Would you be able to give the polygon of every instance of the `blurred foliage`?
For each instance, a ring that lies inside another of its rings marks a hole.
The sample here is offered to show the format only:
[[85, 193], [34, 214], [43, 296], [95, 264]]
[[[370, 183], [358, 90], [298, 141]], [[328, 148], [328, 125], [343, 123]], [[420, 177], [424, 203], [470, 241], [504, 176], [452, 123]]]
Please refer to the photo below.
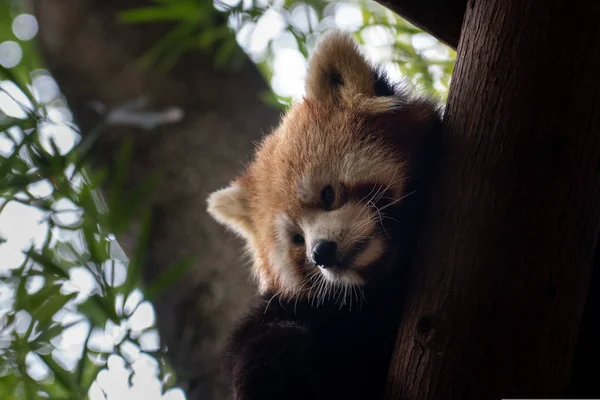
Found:
[[[86, 398], [100, 371], [106, 368], [108, 358], [113, 355], [123, 357], [131, 377], [132, 354], [146, 353], [158, 361], [163, 391], [174, 385], [174, 379], [162, 349], [145, 349], [140, 340], [143, 335], [154, 330], [152, 326], [139, 330], [133, 329], [129, 320], [145, 299], [150, 300], [165, 289], [191, 265], [190, 259], [176, 264], [155, 281], [140, 290], [139, 279], [151, 222], [148, 202], [157, 178], [153, 176], [136, 188], [126, 187], [125, 179], [131, 156], [131, 146], [126, 142], [113, 167], [106, 170], [90, 170], [88, 158], [96, 140], [110, 124], [105, 121], [87, 135], [79, 135], [78, 128], [71, 123], [65, 99], [58, 93], [50, 99], [41, 96], [35, 79], [49, 77], [40, 61], [35, 40], [21, 40], [13, 32], [13, 18], [23, 12], [19, 0], [0, 0], [0, 45], [9, 41], [16, 42], [24, 54], [17, 66], [9, 68], [0, 67], [0, 217], [15, 203], [41, 214], [44, 236], [24, 250], [24, 261], [18, 266], [0, 266], [0, 298], [10, 297], [10, 304], [0, 303], [0, 399]], [[202, 51], [214, 57], [215, 68], [235, 68], [247, 58], [242, 48], [258, 66], [267, 81], [271, 82], [275, 72], [274, 55], [283, 47], [295, 49], [306, 58], [323, 32], [334, 26], [338, 7], [349, 6], [358, 11], [361, 23], [351, 29], [361, 45], [383, 47], [387, 59], [377, 60], [393, 64], [405, 78], [425, 91], [445, 98], [453, 66], [454, 52], [378, 4], [361, 0], [350, 2], [279, 0], [243, 0], [229, 3], [194, 0], [155, 0], [153, 5], [123, 12], [118, 17], [122, 23], [170, 23], [170, 30], [139, 61], [143, 67], [169, 70], [188, 51]], [[66, 365], [56, 353], [64, 333], [80, 325], [85, 326], [81, 353], [75, 355], [76, 365]], [[253, 35], [258, 35], [268, 13], [278, 13], [282, 28], [259, 51], [250, 47]], [[67, 150], [46, 133], [48, 126], [60, 126], [73, 132], [76, 142]], [[128, 260], [115, 239], [130, 231], [132, 227], [139, 227], [136, 245]], [[118, 331], [117, 340], [107, 349], [92, 345], [94, 335]], [[262, 100], [275, 107], [286, 107], [292, 99], [270, 91], [261, 95]], [[92, 278], [93, 288], [85, 294], [74, 283], [74, 275], [83, 271]], [[2, 112], [3, 102], [12, 102], [19, 111], [15, 116]], [[46, 371], [41, 377], [31, 373], [36, 366]], [[418, 36], [430, 46], [414, 46]], [[283, 45], [277, 40], [286, 34], [288, 39]], [[122, 270], [122, 279], [116, 280], [117, 270]], [[6, 238], [0, 237], [0, 246], [6, 245]]]
[[[0, 43], [11, 40], [19, 43], [23, 52], [22, 61], [10, 70], [0, 65], [0, 134], [0, 217], [14, 202], [40, 213], [43, 238], [24, 250], [24, 261], [17, 267], [0, 265], [0, 290], [9, 293], [11, 304], [0, 303], [0, 399], [81, 399], [86, 398], [91, 386], [111, 355], [118, 355], [128, 364], [141, 354], [145, 353], [157, 360], [163, 391], [174, 385], [174, 378], [162, 350], [157, 348], [146, 351], [139, 341], [146, 332], [154, 332], [154, 326], [141, 330], [132, 329], [129, 320], [143, 302], [160, 293], [190, 265], [189, 261], [176, 265], [143, 289], [140, 296], [139, 280], [150, 224], [149, 202], [156, 180], [155, 175], [135, 188], [124, 186], [131, 155], [131, 144], [125, 143], [112, 168], [104, 170], [88, 168], [89, 156], [95, 141], [108, 126], [104, 122], [81, 140], [76, 126], [55, 116], [68, 112], [65, 100], [59, 96], [44, 102], [35, 84], [36, 77], [49, 76], [41, 68], [34, 42], [19, 40], [11, 30], [13, 16], [21, 13], [17, 3], [0, 3]], [[56, 354], [64, 332], [81, 324], [85, 326], [81, 355], [76, 353], [77, 365], [68, 365]], [[50, 125], [70, 130], [79, 141], [67, 150], [45, 133]], [[139, 226], [136, 246], [129, 260], [114, 238], [129, 231], [134, 226]], [[105, 349], [92, 346], [90, 339], [108, 331], [119, 332], [117, 342]], [[92, 291], [83, 294], [73, 278], [76, 272], [93, 277]], [[14, 116], [1, 112], [10, 103]], [[32, 376], [31, 370], [42, 371]], [[104, 190], [104, 196], [98, 191], [101, 186]], [[122, 277], [116, 281], [120, 269]]]
[[[369, 0], [340, 1], [326, 0], [236, 0], [226, 3], [221, 0], [214, 0], [214, 7], [209, 1], [197, 0], [154, 0], [155, 5], [126, 11], [120, 14], [119, 19], [125, 23], [146, 23], [169, 22], [174, 24], [169, 33], [142, 57], [141, 62], [145, 67], [153, 66], [165, 70], [171, 68], [184, 52], [199, 50], [213, 53], [216, 68], [238, 66], [243, 59], [236, 42], [246, 49], [254, 34], [265, 34], [256, 31], [267, 13], [278, 13], [283, 21], [282, 32], [291, 34], [295, 40], [295, 44], [287, 44], [292, 48], [297, 48], [306, 59], [321, 34], [336, 25], [336, 13], [341, 6], [359, 8], [362, 22], [357, 26], [344, 28], [356, 31], [354, 35], [361, 45], [375, 45], [388, 54], [388, 58], [376, 61], [395, 64], [401, 74], [416, 88], [445, 100], [455, 60], [456, 52], [379, 4]], [[258, 66], [269, 83], [273, 75], [274, 44], [276, 37], [270, 37], [266, 50], [255, 54], [247, 52]], [[263, 93], [263, 100], [274, 106], [289, 105], [292, 99], [279, 96], [275, 93]], [[414, 40], [417, 36], [429, 42], [424, 48], [414, 46]]]
[[[47, 226], [41, 246], [32, 246], [26, 250], [24, 262], [17, 268], [2, 271], [1, 279], [6, 288], [13, 291], [14, 301], [10, 310], [0, 316], [1, 335], [0, 399], [11, 393], [19, 398], [33, 399], [44, 393], [53, 398], [84, 398], [99, 371], [104, 368], [109, 355], [116, 354], [128, 361], [129, 355], [122, 351], [125, 345], [140, 349], [139, 337], [145, 332], [133, 332], [127, 323], [143, 300], [131, 297], [137, 287], [150, 222], [146, 199], [151, 197], [153, 180], [133, 189], [123, 186], [132, 146], [124, 146], [112, 171], [96, 170], [92, 174], [87, 166], [89, 152], [97, 135], [89, 135], [65, 154], [52, 139], [45, 141], [39, 129], [50, 120], [45, 105], [38, 103], [26, 84], [7, 69], [0, 67], [0, 77], [16, 83], [33, 107], [20, 103], [27, 116], [23, 119], [4, 116], [0, 120], [0, 134], [12, 143], [13, 148], [10, 156], [0, 156], [0, 214], [10, 203], [15, 202], [41, 211], [44, 216], [40, 223]], [[67, 368], [53, 357], [53, 347], [63, 331], [80, 323], [89, 325], [78, 365], [73, 369]], [[121, 338], [112, 351], [92, 350], [87, 344], [94, 331], [107, 329], [112, 322], [112, 327], [125, 327]], [[141, 226], [138, 242], [130, 260], [126, 258], [114, 238], [128, 231], [135, 223]], [[83, 268], [93, 277], [95, 289], [88, 296], [79, 296], [71, 278], [73, 268]], [[46, 379], [36, 383], [26, 372], [28, 357], [44, 364], [50, 373]], [[156, 294], [171, 280], [158, 277], [156, 285], [150, 285], [150, 292]], [[128, 266], [125, 278], [115, 284], [115, 268]], [[164, 384], [171, 384], [167, 368], [161, 371]], [[72, 317], [70, 322], [61, 321], [59, 314], [67, 311]], [[158, 352], [153, 352], [151, 357], [158, 357], [161, 366], [165, 366], [164, 357]], [[107, 189], [106, 202], [98, 190], [101, 185]], [[29, 289], [37, 278], [37, 290]], [[45, 187], [44, 194], [38, 194], [40, 186]], [[169, 271], [182, 271], [180, 265]], [[61, 231], [71, 231], [71, 235], [62, 235]], [[2, 87], [1, 92], [10, 93]]]
[[214, 55], [215, 66], [219, 68], [236, 64], [243, 60], [244, 56], [237, 47], [235, 38], [231, 33], [222, 15], [217, 14], [211, 2], [207, 1], [185, 0], [156, 0], [156, 5], [123, 12], [119, 17], [120, 21], [124, 23], [169, 22], [174, 22], [175, 26], [149, 51], [140, 59], [141, 66], [148, 67], [152, 66], [166, 71], [174, 65], [185, 51], [204, 51], [219, 47], [219, 51]]
[[13, 21], [14, 17], [23, 13], [21, 1], [9, 0], [0, 0], [0, 43], [8, 40], [17, 42], [26, 56], [23, 57], [17, 68], [11, 70], [12, 75], [23, 81], [29, 80], [29, 72], [37, 69], [41, 67], [41, 62], [38, 49], [35, 41], [31, 40], [21, 40], [16, 37], [13, 31]]

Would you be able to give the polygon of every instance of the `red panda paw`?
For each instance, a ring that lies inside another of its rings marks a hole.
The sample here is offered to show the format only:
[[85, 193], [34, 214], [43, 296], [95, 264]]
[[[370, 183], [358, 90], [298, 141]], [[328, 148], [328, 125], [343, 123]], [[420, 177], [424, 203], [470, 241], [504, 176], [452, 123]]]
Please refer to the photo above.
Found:
[[307, 329], [297, 324], [285, 322], [270, 323], [250, 336], [243, 336], [243, 343], [233, 343], [230, 352], [230, 377], [235, 400], [253, 400], [284, 399], [288, 400], [315, 399], [320, 398], [318, 391], [319, 383], [321, 378], [315, 369], [318, 354], [313, 337]]

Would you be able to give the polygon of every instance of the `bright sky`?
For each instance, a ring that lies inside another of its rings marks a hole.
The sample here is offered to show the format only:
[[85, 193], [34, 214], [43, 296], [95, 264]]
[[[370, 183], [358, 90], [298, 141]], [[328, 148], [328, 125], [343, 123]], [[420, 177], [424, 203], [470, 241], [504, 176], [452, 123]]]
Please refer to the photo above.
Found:
[[[307, 64], [292, 35], [285, 31], [285, 19], [275, 8], [269, 9], [257, 22], [242, 27], [237, 34], [238, 42], [254, 60], [260, 59], [271, 40], [276, 51], [271, 65], [274, 72], [271, 84], [277, 94], [299, 100], [304, 93], [304, 79]], [[136, 345], [125, 345], [128, 361], [132, 363], [134, 374], [132, 388], [128, 384], [128, 373], [123, 359], [112, 355], [108, 360], [108, 368], [100, 373], [89, 393], [92, 400], [106, 399], [113, 400], [137, 398], [151, 400], [180, 400], [186, 397], [180, 389], [170, 390], [161, 396], [156, 361], [150, 357], [142, 355]], [[12, 202], [0, 215], [0, 236], [8, 240], [0, 248], [0, 275], [22, 263], [24, 259], [22, 251], [32, 243], [40, 245], [48, 226], [40, 223], [45, 214], [37, 209]], [[90, 348], [111, 351], [122, 336], [127, 326], [139, 334], [145, 329], [153, 326], [155, 319], [153, 306], [142, 298], [141, 292], [137, 291], [124, 307], [131, 310], [137, 307], [135, 313], [120, 327], [109, 322], [105, 330], [95, 331], [89, 344]], [[303, 32], [309, 32], [309, 23], [322, 29], [337, 26], [352, 31], [359, 29], [363, 23], [361, 8], [357, 4], [340, 2], [335, 5], [334, 17], [319, 23], [313, 10], [303, 4], [294, 8], [290, 15], [290, 23]], [[52, 353], [55, 360], [68, 368], [73, 368], [81, 354], [84, 339], [90, 327], [86, 321], [67, 329], [55, 343], [57, 349]], [[42, 129], [45, 138], [53, 137], [62, 152], [66, 152], [79, 141], [78, 135], [63, 124], [72, 121], [69, 109], [54, 108], [49, 111], [53, 123], [45, 125]], [[379, 27], [364, 29], [362, 35], [366, 43], [377, 43], [377, 46], [368, 44], [362, 50], [375, 61], [389, 61], [391, 56], [389, 45], [394, 41], [388, 30]], [[68, 289], [79, 293], [73, 304], [83, 302], [95, 287], [95, 281], [86, 268], [71, 268]], [[59, 92], [57, 85], [46, 71], [34, 71], [33, 90], [40, 100], [52, 100]], [[20, 40], [30, 40], [37, 35], [37, 22], [33, 16], [24, 14], [14, 20], [13, 31]], [[0, 64], [9, 68], [21, 62], [22, 52], [19, 44], [13, 41], [0, 42]], [[0, 91], [0, 110], [9, 116], [24, 117], [23, 110], [8, 96]], [[44, 379], [48, 373], [43, 363], [32, 354], [27, 359], [28, 373], [36, 380]], [[140, 337], [143, 350], [152, 350], [158, 347], [158, 333], [154, 330], [148, 330]], [[10, 309], [12, 292], [0, 282], [0, 315]], [[415, 35], [413, 45], [423, 49], [435, 44], [428, 35]], [[12, 83], [5, 81], [0, 84], [18, 100], [26, 104], [27, 100]], [[0, 155], [11, 154], [13, 144], [6, 138], [0, 135]], [[64, 310], [58, 317], [64, 322], [72, 322], [82, 317], [76, 313]], [[125, 276], [125, 263], [117, 263], [115, 281], [123, 281]], [[32, 293], [44, 285], [43, 277], [30, 281], [28, 291]], [[386, 67], [392, 77], [400, 78], [400, 72], [395, 64], [387, 62]], [[49, 190], [47, 184], [42, 183], [32, 190], [41, 195]], [[29, 315], [22, 315], [18, 329], [25, 330], [28, 325]], [[56, 230], [55, 235], [64, 239], [74, 233]], [[63, 212], [64, 223], [75, 219], [76, 215]], [[74, 209], [66, 200], [56, 206], [62, 209]], [[236, 5], [240, 0], [227, 0], [226, 4]], [[232, 18], [229, 25], [239, 29]], [[123, 253], [115, 242], [116, 253]]]

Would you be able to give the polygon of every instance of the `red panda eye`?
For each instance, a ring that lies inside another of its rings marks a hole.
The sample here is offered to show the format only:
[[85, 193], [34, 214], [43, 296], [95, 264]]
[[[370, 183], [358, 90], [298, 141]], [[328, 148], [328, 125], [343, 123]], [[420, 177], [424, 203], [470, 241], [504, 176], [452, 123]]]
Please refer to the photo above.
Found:
[[304, 238], [303, 236], [299, 234], [295, 234], [294, 236], [293, 234], [292, 240], [293, 244], [297, 245], [301, 245], [304, 244]]
[[326, 187], [322, 189], [320, 196], [321, 203], [323, 208], [326, 210], [330, 210], [333, 205], [335, 201], [335, 193], [333, 188], [331, 185], [327, 185]]

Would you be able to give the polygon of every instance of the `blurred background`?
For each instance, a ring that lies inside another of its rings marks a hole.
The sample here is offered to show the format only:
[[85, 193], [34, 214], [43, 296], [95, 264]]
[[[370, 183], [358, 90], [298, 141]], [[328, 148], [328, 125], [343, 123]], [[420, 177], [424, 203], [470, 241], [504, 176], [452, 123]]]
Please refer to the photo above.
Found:
[[240, 171], [256, 140], [275, 126], [286, 107], [302, 98], [307, 59], [321, 35], [335, 26], [352, 32], [368, 58], [384, 66], [390, 77], [445, 101], [456, 53], [374, 1], [215, 0], [0, 0], [0, 399], [226, 399], [219, 373], [219, 355], [228, 331], [255, 293], [239, 241], [211, 220], [205, 212], [206, 194], [225, 185]]

